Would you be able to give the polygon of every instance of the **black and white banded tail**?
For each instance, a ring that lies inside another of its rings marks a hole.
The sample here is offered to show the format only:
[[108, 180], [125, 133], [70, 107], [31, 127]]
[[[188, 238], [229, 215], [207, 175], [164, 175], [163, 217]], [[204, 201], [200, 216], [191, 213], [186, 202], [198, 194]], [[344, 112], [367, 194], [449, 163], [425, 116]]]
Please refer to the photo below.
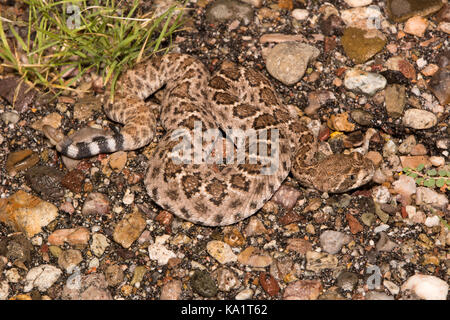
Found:
[[91, 157], [103, 153], [110, 153], [122, 150], [124, 149], [124, 136], [120, 133], [116, 133], [110, 136], [99, 136], [93, 137], [90, 141], [86, 141], [74, 143], [71, 139], [67, 137], [60, 143], [56, 146], [58, 151], [64, 155], [73, 159], [81, 159]]

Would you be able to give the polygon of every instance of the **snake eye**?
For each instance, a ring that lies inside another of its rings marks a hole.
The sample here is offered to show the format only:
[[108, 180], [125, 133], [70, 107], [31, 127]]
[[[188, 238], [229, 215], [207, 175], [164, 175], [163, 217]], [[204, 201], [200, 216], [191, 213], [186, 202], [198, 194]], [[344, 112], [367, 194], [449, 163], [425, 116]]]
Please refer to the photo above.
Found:
[[356, 179], [356, 176], [352, 174], [351, 176], [350, 174], [350, 178], [352, 181]]

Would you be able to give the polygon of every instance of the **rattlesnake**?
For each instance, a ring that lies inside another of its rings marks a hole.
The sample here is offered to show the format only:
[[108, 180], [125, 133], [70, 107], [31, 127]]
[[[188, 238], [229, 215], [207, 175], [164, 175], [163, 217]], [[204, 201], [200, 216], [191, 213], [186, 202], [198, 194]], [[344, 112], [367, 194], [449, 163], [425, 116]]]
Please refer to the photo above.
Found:
[[[48, 126], [43, 130], [62, 154], [77, 159], [120, 150], [133, 150], [147, 145], [154, 137], [158, 118], [166, 133], [158, 143], [149, 164], [148, 172], [144, 181], [149, 196], [163, 208], [186, 220], [205, 225], [212, 226], [233, 224], [255, 213], [277, 190], [290, 172], [303, 185], [327, 192], [343, 192], [360, 186], [371, 180], [374, 170], [372, 162], [356, 152], [349, 155], [339, 154], [329, 156], [320, 161], [316, 157], [318, 145], [317, 141], [304, 122], [300, 120], [297, 113], [284, 105], [266, 77], [258, 71], [240, 66], [228, 61], [223, 62], [218, 71], [211, 76], [207, 69], [201, 62], [189, 55], [172, 53], [160, 57], [156, 56], [128, 71], [118, 81], [114, 102], [108, 100], [103, 109], [109, 118], [125, 125], [121, 130], [108, 136], [98, 135], [86, 141], [76, 143]], [[238, 141], [223, 135], [212, 140], [202, 139], [209, 129], [219, 129], [224, 133], [232, 129], [241, 134], [251, 132], [256, 133], [256, 139], [245, 137], [245, 152], [240, 160], [217, 162], [238, 153]], [[160, 105], [145, 99], [164, 86], [163, 97]], [[180, 162], [182, 155], [190, 159], [194, 156], [204, 161], [187, 163]], [[186, 144], [180, 145], [186, 139], [199, 144], [187, 150]], [[252, 147], [259, 151], [268, 150], [266, 157], [262, 151], [256, 155], [250, 152]], [[185, 135], [180, 135], [179, 128], [184, 128]]]

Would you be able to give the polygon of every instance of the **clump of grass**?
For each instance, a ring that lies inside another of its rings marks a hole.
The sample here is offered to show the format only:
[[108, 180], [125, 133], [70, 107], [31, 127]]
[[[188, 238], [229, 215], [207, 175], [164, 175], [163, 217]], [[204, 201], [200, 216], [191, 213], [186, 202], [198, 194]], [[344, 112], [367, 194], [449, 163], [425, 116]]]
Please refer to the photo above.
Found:
[[444, 188], [450, 189], [450, 171], [446, 170], [441, 170], [431, 169], [425, 170], [425, 164], [421, 164], [415, 169], [409, 167], [403, 168], [403, 173], [415, 179], [416, 184], [422, 186], [432, 188], [436, 187], [440, 188]]
[[[138, 15], [137, 10], [140, 1], [136, 0], [125, 14], [120, 9], [120, 3], [113, 0], [59, 0], [24, 0], [29, 7], [28, 21], [12, 21], [0, 16], [0, 57], [3, 61], [2, 66], [15, 69], [29, 85], [41, 87], [56, 94], [62, 90], [75, 90], [74, 85], [85, 74], [93, 70], [102, 75], [104, 84], [111, 83], [111, 94], [114, 95], [115, 84], [122, 70], [130, 67], [156, 52], [169, 49], [173, 34], [182, 27], [183, 7], [175, 4], [159, 16], [153, 16], [149, 13]], [[21, 37], [15, 27], [27, 27], [26, 37]], [[4, 22], [16, 41], [10, 41], [6, 36]], [[163, 43], [169, 42], [169, 46], [163, 47]]]

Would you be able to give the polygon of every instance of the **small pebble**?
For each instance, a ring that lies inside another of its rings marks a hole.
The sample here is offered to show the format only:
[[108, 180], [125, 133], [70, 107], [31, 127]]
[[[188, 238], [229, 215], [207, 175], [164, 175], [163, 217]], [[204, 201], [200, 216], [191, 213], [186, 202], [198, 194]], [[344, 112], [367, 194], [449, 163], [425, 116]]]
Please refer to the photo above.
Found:
[[343, 246], [351, 241], [351, 237], [341, 232], [330, 230], [326, 230], [321, 234], [320, 239], [321, 246], [324, 251], [331, 254], [336, 254], [341, 250], [342, 246]]
[[308, 10], [304, 9], [295, 9], [293, 10], [292, 10], [291, 14], [294, 19], [301, 21], [301, 20], [305, 20], [309, 15], [309, 14]]
[[109, 286], [116, 286], [120, 284], [123, 280], [124, 278], [124, 274], [122, 269], [119, 265], [115, 264], [108, 266], [105, 271], [105, 276]]
[[216, 280], [218, 285], [218, 289], [221, 291], [225, 292], [229, 292], [234, 289], [240, 286], [240, 282], [238, 278], [234, 272], [229, 269], [225, 268], [220, 268], [213, 272], [213, 276]]
[[320, 281], [316, 280], [299, 280], [289, 284], [284, 291], [283, 296], [283, 300], [316, 300], [319, 296], [322, 290], [322, 285]]
[[208, 242], [207, 246], [207, 250], [209, 254], [217, 260], [220, 264], [224, 264], [233, 262], [237, 261], [237, 256], [233, 253], [231, 248], [227, 243], [220, 241], [213, 240], [213, 241]]
[[380, 232], [380, 238], [377, 243], [376, 246], [377, 251], [381, 252], [382, 251], [390, 252], [391, 251], [396, 247], [397, 247], [397, 244], [391, 240], [389, 238], [384, 232]]
[[236, 300], [248, 300], [252, 299], [254, 293], [252, 289], [248, 288], [239, 292], [235, 297]]
[[135, 240], [137, 240], [144, 229], [146, 225], [145, 219], [142, 213], [136, 210], [132, 213], [127, 215], [121, 220], [117, 224], [114, 230], [113, 236], [113, 240], [121, 245], [125, 248], [129, 248]]
[[430, 300], [446, 300], [447, 298], [449, 286], [445, 281], [435, 276], [419, 274], [415, 274], [409, 278], [401, 287], [402, 291], [410, 290], [421, 299]]
[[352, 7], [359, 7], [366, 6], [372, 3], [372, 0], [344, 0], [346, 4], [347, 4]]
[[109, 205], [110, 205], [108, 197], [104, 194], [97, 192], [91, 192], [87, 197], [84, 203], [81, 211], [83, 215], [105, 215], [110, 212], [109, 211]]
[[179, 280], [172, 280], [163, 285], [162, 289], [161, 287], [161, 291], [160, 300], [179, 300], [182, 290], [182, 282]]
[[6, 170], [9, 175], [14, 176], [19, 172], [30, 168], [35, 165], [40, 161], [39, 157], [36, 153], [29, 149], [24, 149], [26, 150], [21, 150], [9, 153], [6, 160], [5, 166]]
[[424, 18], [419, 16], [415, 16], [407, 20], [405, 24], [404, 31], [405, 32], [414, 35], [418, 37], [423, 37], [426, 30], [428, 26], [428, 21]]
[[149, 245], [148, 250], [150, 259], [153, 260], [157, 261], [159, 265], [166, 265], [171, 258], [176, 258], [176, 254], [172, 251], [168, 249], [164, 246], [164, 243], [167, 238], [168, 237], [160, 236], [155, 238], [155, 243]]
[[392, 295], [397, 295], [400, 291], [400, 287], [398, 286], [394, 283], [388, 280], [384, 280], [383, 283], [383, 284], [389, 291]]
[[92, 237], [92, 242], [90, 246], [90, 248], [96, 257], [101, 257], [106, 249], [109, 245], [109, 241], [105, 235], [99, 233], [95, 233]]
[[87, 244], [90, 237], [90, 233], [88, 229], [83, 227], [77, 227], [79, 228], [63, 229], [59, 229], [50, 234], [47, 240], [49, 244], [60, 246], [66, 242], [72, 245], [83, 244]]
[[312, 249], [312, 244], [308, 241], [304, 239], [300, 238], [289, 238], [287, 242], [287, 248], [285, 249], [296, 252], [302, 255], [305, 255], [307, 251], [313, 250]]
[[28, 271], [25, 281], [26, 281], [24, 288], [24, 292], [30, 292], [33, 288], [37, 288], [39, 291], [44, 292], [52, 286], [58, 279], [61, 275], [62, 271], [54, 266], [46, 264], [48, 265], [41, 265], [33, 268]]
[[3, 300], [7, 300], [9, 293], [9, 286], [6, 280], [4, 281], [0, 281], [0, 301]]
[[272, 257], [270, 256], [266, 253], [254, 247], [248, 247], [238, 255], [237, 259], [239, 263], [250, 266], [255, 267], [264, 267], [269, 266], [272, 262]]
[[273, 297], [279, 294], [280, 288], [276, 279], [269, 274], [265, 272], [262, 272], [259, 277], [259, 281], [264, 290], [269, 296]]
[[1, 222], [9, 226], [14, 230], [18, 232], [23, 232], [29, 238], [41, 232], [43, 227], [44, 227], [51, 223], [58, 215], [58, 210], [56, 206], [37, 197], [20, 190], [8, 198], [0, 199], [0, 222]]
[[424, 204], [429, 204], [434, 207], [439, 209], [443, 209], [447, 207], [449, 201], [448, 197], [444, 194], [440, 194], [437, 192], [429, 188], [425, 187], [418, 187], [416, 193], [416, 204], [419, 205], [426, 203]]
[[429, 160], [433, 166], [438, 167], [443, 166], [445, 163], [445, 158], [440, 156], [433, 156], [429, 158]]
[[316, 48], [306, 44], [297, 42], [284, 42], [278, 44], [269, 51], [266, 61], [266, 66], [267, 70], [272, 76], [286, 85], [293, 85], [299, 81], [303, 76], [306, 70], [308, 63], [318, 57], [320, 51]]
[[336, 280], [336, 285], [340, 288], [345, 291], [353, 291], [358, 283], [359, 278], [357, 274], [352, 272], [344, 271], [339, 274], [339, 275]]
[[345, 74], [344, 81], [344, 85], [348, 90], [369, 95], [370, 96], [374, 95], [376, 92], [384, 88], [387, 84], [386, 79], [382, 76], [378, 74], [364, 71], [356, 69], [349, 69]]
[[435, 215], [432, 217], [428, 217], [426, 218], [424, 223], [426, 226], [431, 228], [432, 227], [439, 226], [440, 222], [440, 220], [439, 216]]
[[267, 233], [267, 230], [262, 222], [257, 217], [253, 216], [249, 219], [249, 220], [248, 224], [245, 229], [245, 232], [246, 236], [254, 236], [263, 234]]
[[373, 230], [374, 233], [379, 233], [387, 230], [388, 228], [389, 230], [389, 226], [387, 224], [383, 224], [379, 226], [374, 229]]
[[385, 19], [383, 15], [382, 11], [379, 7], [375, 5], [370, 5], [372, 6], [358, 7], [339, 11], [342, 19], [348, 27], [352, 27], [357, 28], [364, 30], [376, 30], [381, 27], [381, 22]]
[[419, 109], [412, 108], [407, 110], [406, 111], [403, 117], [403, 124], [408, 127], [415, 129], [427, 129], [432, 127], [437, 124], [437, 117], [432, 113], [428, 111]]
[[196, 270], [190, 278], [190, 283], [193, 290], [200, 295], [204, 297], [214, 297], [217, 293], [218, 290], [215, 282], [212, 278], [208, 271], [204, 270]]
[[319, 272], [322, 270], [327, 269], [331, 269], [333, 270], [338, 264], [338, 260], [336, 256], [327, 253], [323, 253], [312, 251], [308, 251], [306, 254], [306, 269], [315, 272]]
[[19, 121], [20, 117], [18, 113], [13, 111], [7, 111], [3, 113], [2, 112], [1, 118], [5, 124], [12, 123], [10, 124], [15, 124]]
[[75, 249], [69, 249], [61, 252], [58, 257], [58, 265], [68, 273], [72, 273], [73, 270], [83, 259], [82, 255], [80, 251]]

